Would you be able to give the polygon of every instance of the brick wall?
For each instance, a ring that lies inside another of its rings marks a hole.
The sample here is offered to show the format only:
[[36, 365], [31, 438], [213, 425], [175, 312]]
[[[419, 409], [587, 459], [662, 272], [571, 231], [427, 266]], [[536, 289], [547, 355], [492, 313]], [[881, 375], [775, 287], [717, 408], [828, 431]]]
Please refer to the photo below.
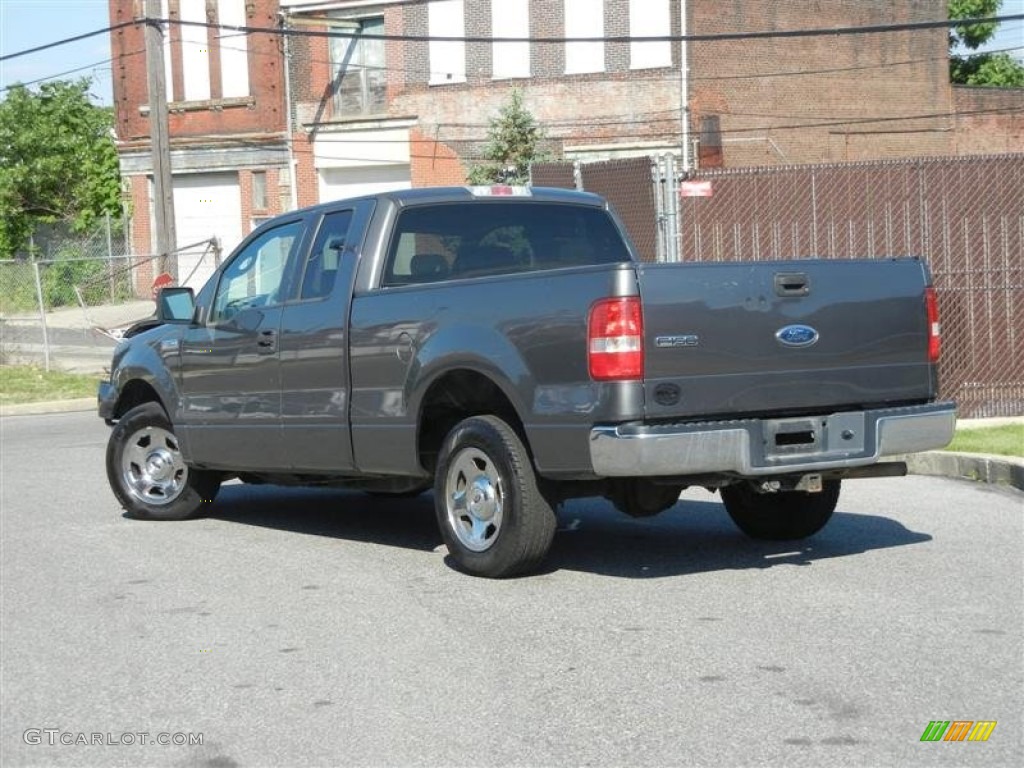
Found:
[[459, 153], [451, 147], [426, 135], [418, 129], [412, 129], [410, 133], [411, 153], [411, 173], [413, 187], [461, 185], [466, 183], [467, 170], [460, 159]]
[[309, 135], [302, 131], [297, 131], [293, 137], [293, 153], [295, 160], [295, 172], [297, 188], [297, 203], [300, 208], [313, 205], [319, 202], [319, 181], [314, 159], [314, 148], [313, 143]]
[[[698, 128], [702, 114], [720, 114], [726, 166], [849, 160], [943, 154], [950, 150], [951, 120], [944, 116], [890, 119], [946, 113], [950, 103], [946, 55], [945, 29], [877, 34], [726, 42], [695, 42], [690, 45], [693, 128]], [[885, 0], [835, 0], [813, 3], [813, 14], [804, 0], [701, 0], [691, 3], [691, 32], [698, 34], [878, 24], [933, 20], [945, 10], [945, 4], [923, 0], [895, 3]], [[810, 70], [813, 74], [786, 74]]]
[[[207, 102], [175, 102], [170, 105], [169, 130], [172, 138], [195, 137], [241, 133], [278, 133], [284, 130], [283, 61], [279, 36], [267, 34], [248, 35], [250, 97], [246, 99], [219, 100], [219, 57], [211, 54], [211, 100]], [[117, 134], [120, 141], [146, 143], [150, 134], [148, 114], [148, 92], [143, 28], [140, 24], [112, 32], [113, 87]], [[245, 23], [258, 27], [276, 27], [277, 0], [253, 0]], [[133, 20], [135, 3], [122, 0], [109, 0], [110, 24]], [[172, 59], [176, 93], [182, 93], [180, 51]], [[180, 38], [180, 27], [170, 25], [172, 47]], [[178, 0], [170, 0], [170, 17], [177, 18]], [[211, 47], [215, 52], [218, 44], [215, 34]]]
[[960, 154], [1024, 152], [1024, 88], [1006, 89], [955, 86], [953, 90], [954, 107], [958, 115], [955, 125], [955, 153]]

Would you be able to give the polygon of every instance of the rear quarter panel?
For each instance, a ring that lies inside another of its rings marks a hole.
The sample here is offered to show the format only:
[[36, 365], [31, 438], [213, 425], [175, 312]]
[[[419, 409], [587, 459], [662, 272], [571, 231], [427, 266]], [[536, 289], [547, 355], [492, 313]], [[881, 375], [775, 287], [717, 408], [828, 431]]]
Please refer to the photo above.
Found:
[[538, 469], [546, 474], [589, 471], [589, 426], [598, 421], [622, 421], [642, 416], [641, 384], [602, 384], [590, 380], [586, 350], [587, 316], [592, 302], [635, 286], [632, 264], [617, 264], [478, 278], [378, 290], [355, 296], [352, 306], [351, 333], [353, 446], [360, 469], [366, 472], [408, 472], [419, 467], [416, 455], [416, 427], [424, 396], [433, 382], [447, 371], [465, 369], [483, 373], [501, 388], [523, 421]]

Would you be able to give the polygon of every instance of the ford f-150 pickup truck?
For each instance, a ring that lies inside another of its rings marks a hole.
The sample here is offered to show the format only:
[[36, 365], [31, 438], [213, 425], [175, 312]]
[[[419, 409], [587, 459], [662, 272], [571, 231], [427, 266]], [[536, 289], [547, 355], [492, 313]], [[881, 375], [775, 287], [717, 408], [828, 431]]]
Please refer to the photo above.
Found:
[[115, 350], [110, 378], [99, 387], [99, 414], [113, 427], [105, 460], [110, 485], [130, 517], [179, 520], [202, 511], [224, 481], [339, 486], [385, 495], [416, 494], [432, 488], [439, 527], [456, 566], [471, 574], [498, 578], [535, 569], [553, 543], [557, 506], [569, 497], [604, 496], [627, 514], [646, 517], [671, 507], [688, 485], [719, 491], [729, 515], [744, 533], [760, 539], [800, 539], [821, 530], [836, 508], [841, 479], [905, 475], [905, 464], [884, 458], [943, 446], [953, 437], [955, 405], [936, 401], [939, 323], [928, 271], [920, 259], [642, 264], [606, 201], [589, 193], [491, 186], [408, 190], [325, 204], [283, 215], [256, 228], [198, 293], [174, 287], [159, 294], [156, 318], [135, 328]]

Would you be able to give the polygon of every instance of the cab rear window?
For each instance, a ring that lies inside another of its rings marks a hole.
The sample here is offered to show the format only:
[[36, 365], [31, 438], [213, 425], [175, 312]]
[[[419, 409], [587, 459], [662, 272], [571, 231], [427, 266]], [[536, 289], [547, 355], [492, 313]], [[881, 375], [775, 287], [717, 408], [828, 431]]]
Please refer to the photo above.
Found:
[[394, 286], [553, 269], [557, 268], [629, 261], [630, 255], [617, 228], [605, 210], [586, 206], [504, 201], [467, 206], [463, 203], [416, 206], [400, 212], [385, 264], [384, 286]]

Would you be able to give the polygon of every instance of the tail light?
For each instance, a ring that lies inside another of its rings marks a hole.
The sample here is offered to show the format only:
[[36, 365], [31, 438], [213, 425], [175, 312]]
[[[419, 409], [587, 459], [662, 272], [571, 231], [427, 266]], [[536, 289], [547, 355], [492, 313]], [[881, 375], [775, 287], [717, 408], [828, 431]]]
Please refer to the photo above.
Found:
[[938, 362], [940, 355], [941, 339], [937, 297], [935, 289], [930, 286], [925, 288], [925, 303], [928, 327], [928, 358], [930, 363], [934, 363]]
[[639, 297], [599, 299], [590, 309], [588, 324], [588, 360], [590, 376], [597, 381], [618, 380], [638, 380], [643, 378], [643, 329], [641, 301]]

